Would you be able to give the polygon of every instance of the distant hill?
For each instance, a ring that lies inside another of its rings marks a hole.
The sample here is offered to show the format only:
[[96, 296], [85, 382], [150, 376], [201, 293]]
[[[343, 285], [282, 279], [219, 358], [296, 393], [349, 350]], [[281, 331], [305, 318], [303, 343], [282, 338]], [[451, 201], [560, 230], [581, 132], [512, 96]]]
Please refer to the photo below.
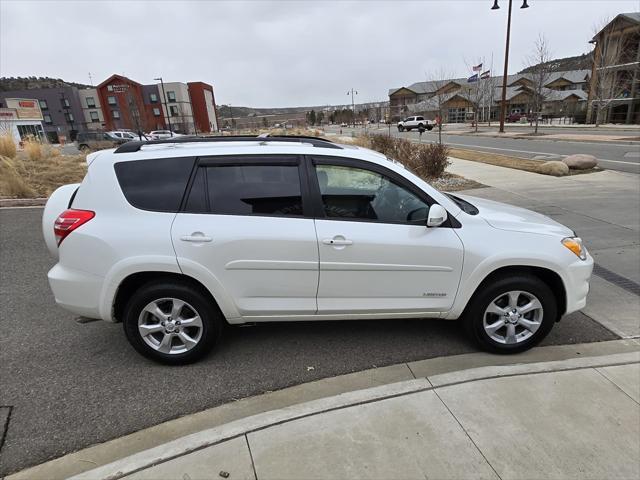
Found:
[[0, 77], [0, 91], [21, 90], [27, 89], [50, 88], [68, 87], [87, 88], [92, 88], [89, 85], [72, 82], [67, 82], [61, 79], [57, 79], [48, 77]]
[[[563, 71], [578, 70], [591, 69], [592, 65], [592, 53], [586, 53], [581, 55], [551, 60], [551, 61], [546, 63], [551, 67], [551, 72]], [[531, 73], [536, 66], [532, 66], [524, 69], [517, 73]]]

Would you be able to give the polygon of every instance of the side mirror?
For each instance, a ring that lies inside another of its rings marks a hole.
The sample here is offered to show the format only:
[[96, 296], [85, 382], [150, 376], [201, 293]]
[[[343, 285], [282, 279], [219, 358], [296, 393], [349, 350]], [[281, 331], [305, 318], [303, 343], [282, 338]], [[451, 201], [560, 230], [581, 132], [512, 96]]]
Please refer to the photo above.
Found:
[[429, 227], [437, 227], [443, 224], [447, 219], [447, 211], [441, 205], [437, 204], [433, 204], [429, 209], [426, 225]]

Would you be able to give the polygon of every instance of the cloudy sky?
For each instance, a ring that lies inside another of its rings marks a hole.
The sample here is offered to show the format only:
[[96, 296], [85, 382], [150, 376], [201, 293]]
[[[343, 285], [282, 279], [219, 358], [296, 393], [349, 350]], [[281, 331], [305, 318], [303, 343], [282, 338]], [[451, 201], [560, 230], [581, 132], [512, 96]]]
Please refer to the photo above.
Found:
[[[468, 66], [484, 59], [485, 65], [493, 59], [494, 72], [502, 71], [507, 0], [500, 0], [501, 10], [490, 10], [493, 0], [352, 1], [322, 0], [294, 1], [208, 1], [150, 0], [146, 1], [56, 0], [0, 0], [0, 76], [49, 76], [89, 84], [89, 71], [97, 84], [116, 72], [143, 83], [154, 83], [152, 78], [161, 76], [167, 81], [203, 81], [214, 85], [217, 103], [260, 107], [272, 107], [349, 103], [346, 91], [356, 87], [358, 102], [386, 99], [387, 89], [425, 80], [425, 76], [442, 68], [458, 76], [468, 75]], [[521, 0], [514, 0], [510, 73], [523, 68], [538, 33], [544, 33], [555, 57], [571, 56], [587, 52], [594, 25], [623, 12], [639, 11], [638, 0], [529, 0], [530, 9], [520, 9]]]

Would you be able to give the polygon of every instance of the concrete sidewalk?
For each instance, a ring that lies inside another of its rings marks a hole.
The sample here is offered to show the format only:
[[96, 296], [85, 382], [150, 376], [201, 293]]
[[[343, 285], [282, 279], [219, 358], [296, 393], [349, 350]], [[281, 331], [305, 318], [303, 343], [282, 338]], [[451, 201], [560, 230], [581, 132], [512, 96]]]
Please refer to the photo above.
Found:
[[624, 339], [640, 337], [640, 209], [640, 178], [637, 174], [608, 171], [563, 177], [553, 177], [519, 170], [452, 158], [452, 164], [447, 170], [490, 187], [463, 191], [458, 193], [512, 204], [540, 212], [573, 229], [582, 237], [596, 264], [586, 307], [582, 311]]
[[485, 367], [427, 376], [423, 378], [345, 394], [257, 415], [188, 436], [78, 475], [72, 479], [173, 479], [226, 478], [235, 479], [378, 478], [382, 479], [467, 478], [513, 479], [538, 478], [639, 478], [640, 471], [640, 342], [633, 340], [636, 346], [632, 352], [540, 363]]

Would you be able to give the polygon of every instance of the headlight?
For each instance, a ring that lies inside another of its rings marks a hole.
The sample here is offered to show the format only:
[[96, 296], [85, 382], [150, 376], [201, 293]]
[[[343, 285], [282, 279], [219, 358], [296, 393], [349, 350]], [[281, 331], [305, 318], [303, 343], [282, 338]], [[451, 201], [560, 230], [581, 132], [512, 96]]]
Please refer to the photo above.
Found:
[[581, 238], [577, 237], [569, 237], [562, 239], [562, 244], [571, 251], [582, 260], [586, 260], [586, 250], [583, 245]]

